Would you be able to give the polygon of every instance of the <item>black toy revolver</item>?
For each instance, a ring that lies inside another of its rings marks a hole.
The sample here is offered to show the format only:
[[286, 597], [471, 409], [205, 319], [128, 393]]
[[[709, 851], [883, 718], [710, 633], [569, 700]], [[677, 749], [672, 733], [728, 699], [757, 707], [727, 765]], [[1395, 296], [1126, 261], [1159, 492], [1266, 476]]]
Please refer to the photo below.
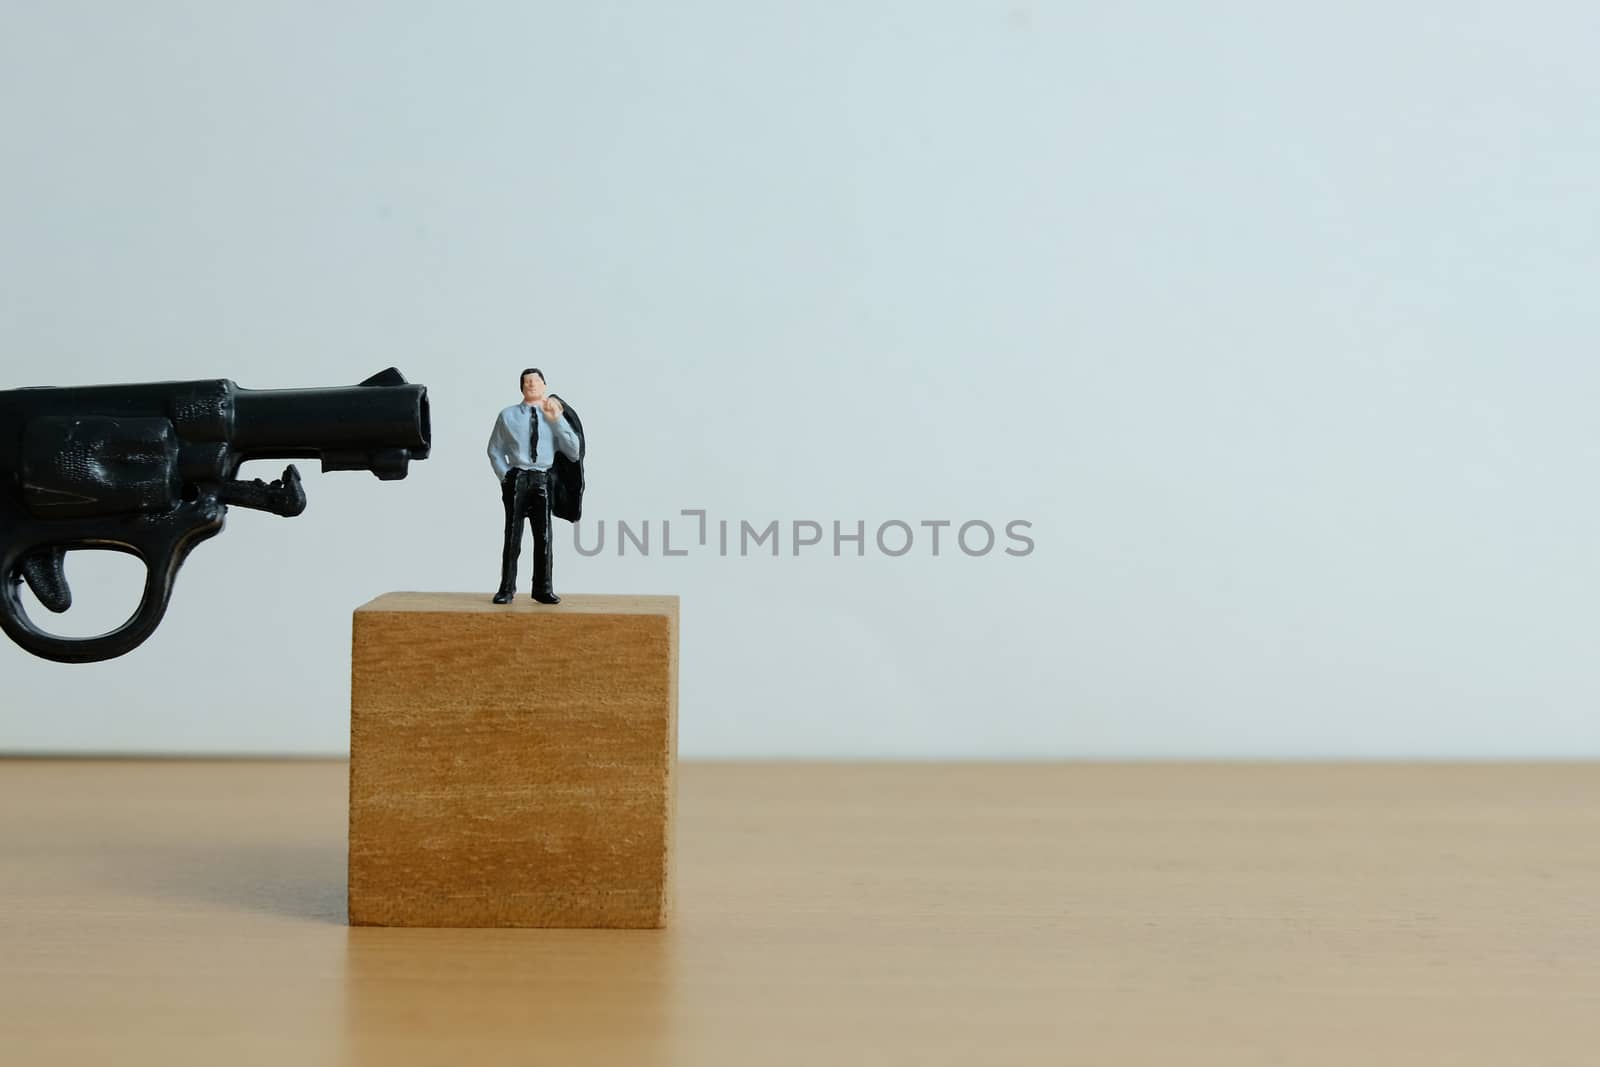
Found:
[[[243, 482], [234, 477], [241, 463], [253, 459], [318, 458], [324, 471], [370, 470], [382, 480], [405, 478], [410, 460], [428, 457], [431, 435], [427, 391], [391, 367], [354, 387], [253, 391], [222, 380], [0, 391], [0, 629], [27, 652], [62, 663], [108, 660], [133, 650], [154, 632], [165, 614], [176, 572], [195, 545], [221, 532], [228, 504], [294, 517], [307, 503], [296, 467], [289, 464], [280, 480]], [[64, 612], [72, 602], [63, 567], [68, 549], [118, 550], [141, 558], [148, 572], [137, 611], [119, 628], [93, 638], [62, 638], [38, 629], [23, 608], [19, 585], [24, 580], [49, 611]]]

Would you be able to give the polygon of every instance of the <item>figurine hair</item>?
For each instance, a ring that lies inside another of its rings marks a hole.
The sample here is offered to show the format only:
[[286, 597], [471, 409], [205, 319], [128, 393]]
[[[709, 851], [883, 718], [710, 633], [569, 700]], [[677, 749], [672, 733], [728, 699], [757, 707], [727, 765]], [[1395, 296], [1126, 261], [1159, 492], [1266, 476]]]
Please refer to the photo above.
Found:
[[542, 382], [546, 381], [545, 377], [540, 369], [535, 367], [531, 367], [523, 370], [519, 376], [519, 387], [528, 374], [535, 374], [539, 376]]

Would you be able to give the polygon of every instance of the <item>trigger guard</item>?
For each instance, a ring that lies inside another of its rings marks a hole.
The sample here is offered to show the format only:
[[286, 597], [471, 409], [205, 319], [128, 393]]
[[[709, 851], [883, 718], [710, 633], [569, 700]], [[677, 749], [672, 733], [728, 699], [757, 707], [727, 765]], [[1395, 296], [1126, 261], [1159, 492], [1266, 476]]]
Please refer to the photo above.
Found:
[[[177, 572], [195, 545], [221, 532], [226, 508], [217, 501], [203, 499], [131, 531], [132, 536], [111, 537], [83, 536], [46, 545], [31, 545], [8, 554], [0, 574], [0, 630], [26, 651], [53, 662], [74, 663], [100, 662], [121, 656], [140, 646], [155, 632], [166, 612]], [[137, 556], [146, 567], [146, 578], [140, 602], [133, 615], [120, 626], [104, 634], [87, 638], [65, 638], [43, 631], [28, 617], [19, 595], [22, 560], [35, 551], [66, 550], [77, 548], [109, 549]]]

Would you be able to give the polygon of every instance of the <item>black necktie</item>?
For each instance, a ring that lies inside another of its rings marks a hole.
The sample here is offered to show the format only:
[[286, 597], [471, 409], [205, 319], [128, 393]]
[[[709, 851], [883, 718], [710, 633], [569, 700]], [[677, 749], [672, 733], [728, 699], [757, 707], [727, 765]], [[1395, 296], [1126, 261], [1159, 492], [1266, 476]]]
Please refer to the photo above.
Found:
[[530, 462], [536, 462], [537, 456], [537, 408], [530, 406], [529, 411], [530, 420], [529, 427], [529, 450]]

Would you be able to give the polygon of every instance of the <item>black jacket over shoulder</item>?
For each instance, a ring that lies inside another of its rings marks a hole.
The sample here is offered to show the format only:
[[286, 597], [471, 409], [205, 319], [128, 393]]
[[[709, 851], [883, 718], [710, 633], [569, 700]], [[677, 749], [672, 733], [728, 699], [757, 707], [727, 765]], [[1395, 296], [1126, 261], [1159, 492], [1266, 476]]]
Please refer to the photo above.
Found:
[[581, 518], [582, 498], [585, 484], [583, 462], [586, 452], [586, 441], [580, 419], [570, 405], [558, 395], [551, 393], [562, 404], [564, 417], [577, 436], [579, 443], [579, 458], [575, 462], [556, 449], [551, 468], [551, 511], [553, 515], [575, 523]]

